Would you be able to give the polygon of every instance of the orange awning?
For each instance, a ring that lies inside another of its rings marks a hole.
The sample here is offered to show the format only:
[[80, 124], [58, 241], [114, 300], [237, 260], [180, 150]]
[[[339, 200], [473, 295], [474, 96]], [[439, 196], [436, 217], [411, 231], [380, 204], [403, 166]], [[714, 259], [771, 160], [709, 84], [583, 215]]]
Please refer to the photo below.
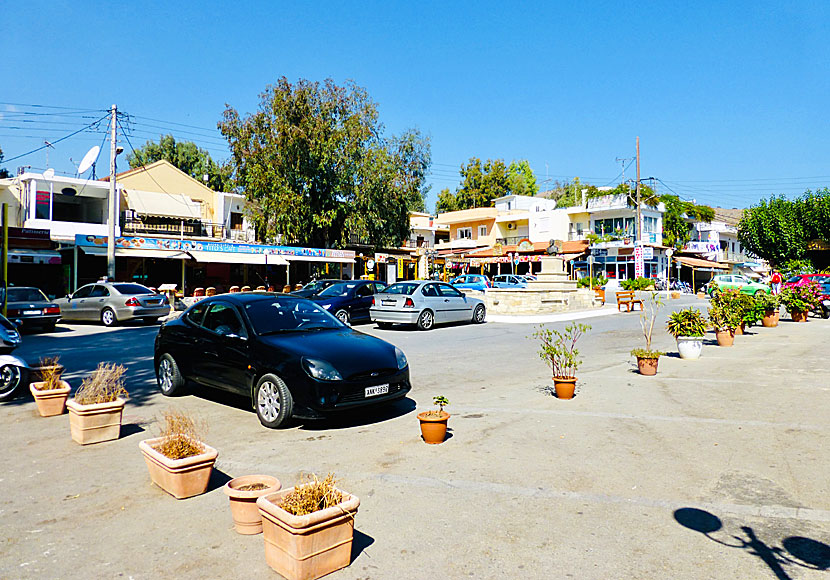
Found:
[[681, 264], [695, 268], [706, 268], [721, 269], [725, 270], [729, 269], [729, 266], [724, 264], [703, 259], [682, 256], [678, 256], [674, 259]]

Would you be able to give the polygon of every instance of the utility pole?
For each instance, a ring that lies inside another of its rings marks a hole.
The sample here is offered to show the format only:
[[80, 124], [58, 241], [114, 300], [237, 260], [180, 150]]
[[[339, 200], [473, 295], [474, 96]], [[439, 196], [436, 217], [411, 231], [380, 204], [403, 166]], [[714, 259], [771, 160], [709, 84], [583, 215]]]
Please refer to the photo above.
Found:
[[620, 183], [625, 183], [625, 172], [626, 162], [633, 160], [633, 158], [620, 158], [618, 157], [614, 160], [621, 163], [622, 173], [622, 179]]
[[642, 239], [642, 227], [641, 204], [640, 164], [640, 157], [639, 138], [637, 135], [636, 140], [636, 172], [637, 176], [636, 183], [636, 226], [635, 243], [639, 243]]
[[115, 230], [117, 218], [119, 213], [118, 202], [116, 195], [116, 128], [117, 108], [114, 103], [111, 108], [111, 147], [110, 170], [110, 182], [108, 214], [107, 267], [107, 276], [111, 281], [115, 281]]

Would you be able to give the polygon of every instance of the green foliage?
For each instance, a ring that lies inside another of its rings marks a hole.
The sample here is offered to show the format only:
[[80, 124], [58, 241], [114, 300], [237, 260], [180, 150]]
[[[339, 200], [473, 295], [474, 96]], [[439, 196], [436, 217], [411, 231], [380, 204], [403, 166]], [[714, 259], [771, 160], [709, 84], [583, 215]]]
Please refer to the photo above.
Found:
[[456, 197], [448, 188], [444, 188], [439, 193], [437, 198], [436, 209], [437, 214], [459, 210]]
[[364, 89], [351, 82], [339, 87], [330, 79], [320, 83], [302, 79], [293, 85], [283, 76], [262, 93], [257, 111], [242, 118], [235, 109], [228, 106], [218, 127], [230, 145], [237, 183], [253, 206], [252, 216], [261, 239], [271, 239], [280, 234], [286, 242], [317, 247], [343, 247], [354, 235], [377, 247], [398, 246], [409, 234], [409, 211], [424, 209], [425, 177], [431, 162], [429, 139], [415, 130], [385, 140], [375, 104]]
[[796, 275], [812, 273], [816, 270], [809, 259], [791, 259], [793, 260], [788, 260], [779, 266], [781, 276], [785, 280]]
[[467, 164], [462, 164], [460, 171], [462, 182], [454, 194], [446, 188], [439, 193], [436, 205], [436, 213], [461, 210], [479, 207], [490, 207], [495, 199], [508, 195], [534, 195], [539, 191], [535, 176], [526, 160], [513, 161], [508, 168], [502, 159], [482, 161], [478, 158], [470, 158]]
[[780, 295], [769, 293], [763, 293], [754, 297], [756, 302], [765, 312], [772, 311], [776, 311], [779, 309], [781, 302]]
[[213, 161], [208, 151], [200, 148], [193, 142], [178, 141], [170, 134], [160, 136], [159, 142], [148, 141], [134, 152], [127, 155], [127, 159], [131, 168], [136, 168], [153, 163], [162, 159], [166, 160], [201, 183], [204, 183], [204, 175], [208, 175], [207, 186], [216, 191], [231, 191], [233, 187], [231, 176], [232, 171], [230, 165], [220, 165]]
[[705, 335], [707, 323], [705, 316], [699, 310], [689, 307], [690, 308], [672, 312], [670, 315], [667, 324], [667, 330], [672, 336], [676, 338], [680, 336], [687, 337], [701, 337]]
[[646, 349], [636, 348], [630, 351], [631, 355], [638, 358], [649, 359], [659, 359], [659, 357], [665, 355], [666, 353], [662, 351], [655, 351]]
[[741, 294], [738, 290], [726, 289], [725, 290], [713, 292], [708, 310], [709, 319], [716, 330], [733, 330], [741, 325], [744, 308], [742, 302]]
[[809, 190], [800, 198], [791, 201], [781, 196], [773, 196], [746, 210], [738, 226], [738, 237], [741, 243], [747, 250], [779, 267], [792, 260], [799, 260], [805, 257], [808, 244], [813, 239], [830, 241], [830, 190], [825, 188], [815, 192]]
[[603, 286], [609, 282], [607, 278], [603, 276], [593, 277], [586, 277], [580, 278], [577, 282], [577, 287], [581, 288], [596, 287], [594, 288]]
[[752, 326], [762, 320], [765, 314], [765, 308], [756, 301], [754, 297], [743, 293], [740, 296], [740, 301], [742, 308], [742, 322], [750, 326]]
[[[0, 167], [0, 179], [9, 178], [11, 175], [9, 171], [7, 169]], [[2, 165], [4, 157], [4, 154], [2, 148], [0, 148], [0, 165]]]
[[693, 219], [703, 222], [711, 222], [714, 218], [714, 211], [711, 207], [703, 205], [697, 205], [691, 202], [685, 201], [674, 195], [666, 194], [659, 197], [664, 204], [665, 210], [663, 216], [663, 240], [665, 245], [680, 249], [690, 241], [692, 225], [685, 219]]
[[538, 193], [539, 189], [535, 175], [530, 166], [527, 160], [514, 161], [509, 164], [507, 178], [509, 191], [515, 195], [535, 196]]
[[531, 337], [540, 339], [540, 346], [539, 355], [551, 369], [554, 378], [574, 378], [576, 372], [582, 361], [579, 358], [579, 352], [576, 348], [576, 344], [583, 334], [591, 329], [590, 325], [573, 322], [561, 332], [554, 329], [546, 328], [540, 325], [537, 331]]
[[654, 281], [648, 278], [642, 277], [638, 277], [636, 278], [626, 279], [621, 281], [620, 284], [623, 289], [628, 291], [633, 290], [637, 291], [646, 289], [654, 286]]
[[809, 282], [803, 285], [784, 288], [780, 294], [780, 298], [786, 309], [789, 313], [798, 312], [803, 312], [811, 310], [819, 305], [822, 292], [818, 284], [814, 282]]
[[443, 407], [450, 404], [450, 401], [444, 396], [433, 396], [433, 404], [439, 406], [439, 412], [443, 412]]

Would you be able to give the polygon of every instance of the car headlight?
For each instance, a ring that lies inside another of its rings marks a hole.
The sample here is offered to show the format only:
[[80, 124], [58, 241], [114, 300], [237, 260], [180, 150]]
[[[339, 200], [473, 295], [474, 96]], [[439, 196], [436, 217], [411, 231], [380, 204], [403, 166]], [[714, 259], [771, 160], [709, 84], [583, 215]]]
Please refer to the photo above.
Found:
[[321, 307], [327, 310], [329, 310], [331, 308], [331, 304], [325, 304]]
[[407, 358], [401, 349], [395, 346], [395, 351], [398, 369], [401, 370], [405, 368], [408, 364]]
[[313, 378], [326, 381], [334, 381], [343, 380], [339, 372], [329, 363], [321, 360], [304, 358], [303, 361], [303, 366], [307, 373]]

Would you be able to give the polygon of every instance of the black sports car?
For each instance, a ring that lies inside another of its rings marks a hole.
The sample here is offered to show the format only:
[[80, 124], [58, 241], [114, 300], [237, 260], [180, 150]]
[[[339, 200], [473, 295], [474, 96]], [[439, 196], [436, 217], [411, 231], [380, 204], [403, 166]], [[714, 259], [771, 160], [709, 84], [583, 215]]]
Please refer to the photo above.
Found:
[[284, 424], [290, 417], [319, 418], [335, 412], [362, 406], [379, 404], [403, 398], [411, 388], [407, 359], [400, 349], [380, 339], [354, 330], [311, 301], [286, 294], [236, 293], [215, 296], [199, 301], [177, 318], [161, 325], [155, 343], [155, 365], [158, 383], [163, 394], [170, 396], [182, 393], [187, 380], [249, 396], [262, 424], [273, 429]]

